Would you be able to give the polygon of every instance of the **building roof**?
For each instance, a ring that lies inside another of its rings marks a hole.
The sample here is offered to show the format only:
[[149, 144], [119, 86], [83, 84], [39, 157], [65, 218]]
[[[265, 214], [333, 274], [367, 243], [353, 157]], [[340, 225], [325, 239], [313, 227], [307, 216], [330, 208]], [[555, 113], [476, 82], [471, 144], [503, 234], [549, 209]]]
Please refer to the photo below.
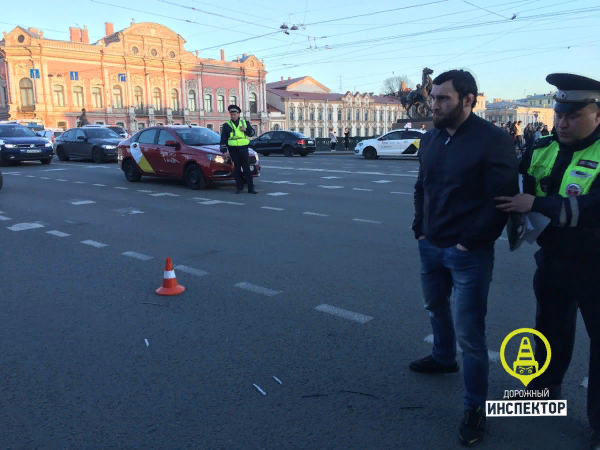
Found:
[[269, 104], [267, 104], [267, 112], [277, 112], [282, 113], [284, 112], [280, 110], [274, 106]]
[[299, 77], [295, 78], [266, 84], [267, 89], [285, 89], [289, 86], [305, 79], [309, 77], [307, 76], [302, 76], [304, 77]]
[[[288, 91], [280, 89], [272, 89], [267, 83], [267, 92], [277, 95], [283, 98], [302, 100], [311, 100], [334, 101], [341, 101], [348, 95], [354, 96], [349, 92], [344, 94], [336, 93], [320, 93], [300, 92]], [[386, 104], [401, 104], [401, 100], [397, 97], [375, 96], [376, 95], [370, 97], [375, 103]]]

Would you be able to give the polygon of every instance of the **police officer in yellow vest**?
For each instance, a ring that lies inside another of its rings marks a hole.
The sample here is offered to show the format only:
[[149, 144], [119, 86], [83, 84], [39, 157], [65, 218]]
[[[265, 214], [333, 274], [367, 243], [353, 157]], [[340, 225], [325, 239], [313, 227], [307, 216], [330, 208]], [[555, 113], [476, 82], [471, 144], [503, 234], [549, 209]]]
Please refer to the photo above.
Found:
[[[249, 140], [248, 138], [254, 136], [255, 132], [250, 123], [240, 118], [241, 109], [236, 105], [230, 105], [228, 109], [231, 119], [223, 125], [221, 135], [221, 151], [225, 153], [228, 151], [232, 159], [235, 166], [236, 194], [240, 194], [242, 192], [244, 181], [248, 184], [248, 193], [257, 194], [254, 188], [252, 175], [249, 165], [249, 154], [248, 150]], [[244, 173], [242, 174], [242, 168]]]
[[[541, 138], [523, 157], [520, 170], [524, 177], [524, 193], [511, 198], [500, 197], [498, 208], [508, 212], [526, 213], [530, 211], [539, 212], [552, 220], [536, 241], [541, 248], [536, 254], [537, 270], [534, 277], [534, 290], [537, 301], [536, 327], [549, 341], [552, 353], [549, 368], [528, 386], [529, 389], [549, 389], [551, 399], [560, 398], [563, 378], [570, 364], [574, 344], [578, 306], [581, 312], [591, 343], [587, 403], [588, 418], [591, 426], [590, 449], [600, 450], [600, 290], [598, 282], [600, 269], [600, 82], [583, 76], [559, 73], [550, 75], [545, 79], [559, 90], [555, 94], [555, 134]], [[544, 345], [536, 336], [536, 361], [546, 361], [546, 351]]]

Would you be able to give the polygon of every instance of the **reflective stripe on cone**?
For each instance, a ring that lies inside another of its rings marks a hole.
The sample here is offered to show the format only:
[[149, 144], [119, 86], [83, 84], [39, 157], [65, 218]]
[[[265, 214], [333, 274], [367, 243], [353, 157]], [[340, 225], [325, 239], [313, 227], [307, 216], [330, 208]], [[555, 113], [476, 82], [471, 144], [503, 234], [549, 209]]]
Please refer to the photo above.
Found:
[[175, 274], [172, 263], [171, 258], [167, 258], [165, 266], [163, 282], [162, 286], [157, 289], [156, 292], [158, 295], [167, 296], [172, 296], [180, 294], [184, 292], [185, 288], [177, 283]]

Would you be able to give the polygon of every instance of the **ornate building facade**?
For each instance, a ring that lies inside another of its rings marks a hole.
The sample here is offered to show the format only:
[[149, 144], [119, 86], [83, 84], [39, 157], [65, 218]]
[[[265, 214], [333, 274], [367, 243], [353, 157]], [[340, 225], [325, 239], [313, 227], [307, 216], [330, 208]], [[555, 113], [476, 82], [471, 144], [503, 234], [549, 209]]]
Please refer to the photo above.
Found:
[[13, 119], [40, 121], [47, 127], [74, 128], [83, 107], [91, 123], [119, 125], [131, 132], [158, 124], [197, 124], [219, 131], [219, 126], [228, 119], [227, 106], [233, 102], [241, 107], [245, 118], [250, 119], [260, 132], [267, 130], [266, 84], [264, 64], [254, 56], [245, 54], [233, 61], [226, 61], [222, 49], [220, 60], [199, 58], [197, 51], [192, 53], [184, 49], [185, 39], [170, 29], [155, 23], [132, 23], [128, 28], [114, 33], [112, 23], [105, 23], [106, 36], [95, 43], [89, 44], [87, 28], [70, 28], [70, 41], [46, 40], [42, 31], [32, 28], [26, 29], [18, 27], [5, 34], [0, 44], [0, 120]]
[[338, 137], [343, 136], [344, 129], [348, 128], [351, 136], [371, 136], [380, 135], [392, 130], [392, 124], [399, 119], [406, 118], [406, 114], [398, 97], [377, 96], [372, 93], [331, 93], [329, 89], [310, 77], [306, 77], [284, 80], [266, 85], [267, 103], [271, 109], [283, 112], [283, 119], [278, 117], [269, 124], [269, 129], [275, 128], [301, 132], [310, 137], [328, 137], [331, 127], [337, 132]]

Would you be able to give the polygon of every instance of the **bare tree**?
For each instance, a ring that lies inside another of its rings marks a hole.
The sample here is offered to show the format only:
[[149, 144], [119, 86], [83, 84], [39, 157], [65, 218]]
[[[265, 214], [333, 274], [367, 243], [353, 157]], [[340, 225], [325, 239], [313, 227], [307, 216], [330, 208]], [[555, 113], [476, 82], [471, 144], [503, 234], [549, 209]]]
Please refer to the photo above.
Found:
[[405, 83], [404, 87], [413, 88], [414, 84], [408, 77], [407, 75], [399, 75], [387, 78], [383, 83], [381, 91], [381, 95], [397, 95], [401, 87], [403, 82]]

